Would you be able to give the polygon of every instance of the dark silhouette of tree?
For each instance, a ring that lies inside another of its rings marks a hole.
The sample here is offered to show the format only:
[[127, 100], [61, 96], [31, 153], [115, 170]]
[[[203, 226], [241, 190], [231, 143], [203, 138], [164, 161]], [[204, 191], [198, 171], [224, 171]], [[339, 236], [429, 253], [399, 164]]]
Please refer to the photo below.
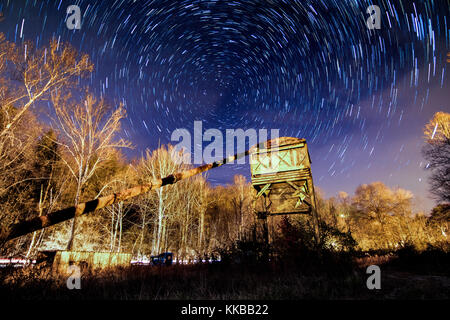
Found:
[[450, 202], [450, 114], [443, 112], [437, 112], [426, 126], [424, 131], [426, 140], [426, 144], [423, 149], [423, 154], [428, 162], [427, 168], [432, 171], [429, 179], [430, 183], [430, 191], [439, 202]]
[[435, 221], [442, 222], [450, 222], [450, 204], [441, 204], [433, 208], [431, 214], [430, 219]]

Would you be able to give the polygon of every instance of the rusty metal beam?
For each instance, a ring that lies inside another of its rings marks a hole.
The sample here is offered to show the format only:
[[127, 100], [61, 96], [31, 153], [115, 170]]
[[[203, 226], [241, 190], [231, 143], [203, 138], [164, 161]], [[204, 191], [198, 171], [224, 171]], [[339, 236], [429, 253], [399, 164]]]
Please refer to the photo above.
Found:
[[89, 201], [74, 206], [53, 212], [11, 225], [8, 229], [0, 230], [0, 246], [2, 246], [8, 241], [33, 232], [59, 223], [94, 211], [105, 207], [137, 196], [167, 185], [173, 184], [179, 181], [193, 176], [234, 161], [248, 155], [250, 151], [246, 151], [223, 159], [223, 160], [208, 164], [170, 175], [166, 177], [154, 180], [149, 184], [141, 185]]

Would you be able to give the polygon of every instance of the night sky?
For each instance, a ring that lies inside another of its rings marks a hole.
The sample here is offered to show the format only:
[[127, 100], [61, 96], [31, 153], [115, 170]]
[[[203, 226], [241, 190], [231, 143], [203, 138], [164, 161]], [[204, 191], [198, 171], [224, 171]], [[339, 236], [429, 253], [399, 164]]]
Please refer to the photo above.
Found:
[[[146, 149], [170, 142], [171, 133], [177, 128], [193, 129], [194, 120], [203, 120], [203, 128], [232, 129], [280, 129], [280, 136], [293, 136], [307, 139], [313, 163], [312, 170], [315, 183], [329, 197], [342, 190], [352, 194], [359, 184], [381, 181], [392, 187], [411, 189], [416, 196], [417, 209], [429, 210], [434, 205], [428, 194], [426, 163], [420, 152], [423, 141], [423, 127], [437, 110], [449, 112], [450, 88], [446, 56], [450, 49], [450, 2], [445, 0], [425, 1], [396, 0], [390, 1], [329, 0], [267, 1], [121, 1], [0, 0], [0, 10], [4, 16], [0, 29], [10, 41], [18, 43], [29, 40], [41, 46], [53, 37], [89, 54], [96, 67], [92, 77], [84, 81], [94, 92], [112, 101], [125, 103], [128, 114], [123, 126], [124, 136], [134, 143], [136, 149], [125, 152], [130, 158], [138, 156]], [[249, 178], [249, 166], [231, 164], [209, 172], [209, 180], [213, 185], [230, 183], [234, 174], [243, 174]], [[69, 30], [66, 26], [66, 8], [74, 3], [81, 8], [82, 20], [81, 30]], [[369, 30], [366, 25], [368, 6], [373, 4], [381, 7], [381, 30]]]

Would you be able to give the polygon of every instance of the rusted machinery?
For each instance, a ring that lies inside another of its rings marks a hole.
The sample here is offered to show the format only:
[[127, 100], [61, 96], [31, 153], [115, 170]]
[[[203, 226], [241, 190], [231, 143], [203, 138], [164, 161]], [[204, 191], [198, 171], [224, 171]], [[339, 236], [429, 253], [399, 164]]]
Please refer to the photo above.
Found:
[[271, 215], [297, 213], [315, 213], [315, 204], [314, 191], [310, 167], [310, 161], [305, 140], [287, 137], [283, 137], [275, 140], [270, 140], [253, 147], [248, 151], [234, 155], [219, 161], [157, 179], [146, 185], [141, 185], [131, 188], [70, 207], [14, 224], [6, 229], [0, 230], [0, 246], [10, 240], [70, 219], [137, 196], [150, 191], [179, 181], [220, 166], [251, 154], [251, 161], [252, 181], [253, 185], [258, 192], [257, 199], [264, 200], [259, 207], [254, 207], [261, 218], [265, 218]]
[[[263, 220], [263, 229], [265, 240], [269, 241], [270, 235], [280, 220], [272, 216], [291, 214], [311, 214], [314, 218], [314, 223], [316, 230], [316, 237], [318, 237], [318, 217], [317, 217], [314, 187], [310, 166], [311, 162], [306, 142], [304, 139], [289, 137], [280, 137], [280, 138], [269, 140], [262, 144], [254, 146], [249, 150], [250, 158], [252, 184], [257, 193], [254, 202], [254, 209], [259, 218]], [[267, 226], [267, 219], [271, 220], [270, 226]], [[267, 228], [271, 229], [271, 233]]]

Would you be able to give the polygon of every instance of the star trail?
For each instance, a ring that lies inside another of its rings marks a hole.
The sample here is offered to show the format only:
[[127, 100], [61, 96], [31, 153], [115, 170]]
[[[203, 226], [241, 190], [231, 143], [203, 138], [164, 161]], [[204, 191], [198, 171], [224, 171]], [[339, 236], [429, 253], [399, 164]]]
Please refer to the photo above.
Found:
[[[203, 121], [205, 127], [224, 129], [231, 128], [280, 129], [280, 135], [306, 138], [310, 146], [315, 183], [330, 196], [342, 189], [351, 193], [358, 184], [378, 181], [412, 190], [424, 202], [424, 208], [432, 207], [427, 195], [425, 163], [420, 153], [423, 126], [436, 111], [450, 111], [447, 54], [450, 50], [450, 10], [448, 1], [384, 1], [335, 0], [269, 1], [133, 1], [129, 0], [105, 1], [16, 1], [1, 0], [0, 9], [4, 16], [0, 29], [10, 41], [18, 43], [31, 39], [38, 47], [53, 37], [89, 54], [96, 69], [86, 82], [97, 94], [125, 104], [128, 114], [123, 134], [137, 146], [128, 156], [138, 155], [146, 148], [154, 148], [163, 143], [169, 143], [172, 131], [179, 127], [192, 130], [195, 119]], [[229, 183], [233, 174], [249, 175], [249, 166], [231, 165], [211, 173], [209, 179], [214, 184]], [[66, 26], [66, 8], [73, 4], [81, 7], [81, 30], [69, 30]], [[366, 24], [369, 14], [365, 12], [370, 5], [380, 6], [381, 28], [370, 30]]]

